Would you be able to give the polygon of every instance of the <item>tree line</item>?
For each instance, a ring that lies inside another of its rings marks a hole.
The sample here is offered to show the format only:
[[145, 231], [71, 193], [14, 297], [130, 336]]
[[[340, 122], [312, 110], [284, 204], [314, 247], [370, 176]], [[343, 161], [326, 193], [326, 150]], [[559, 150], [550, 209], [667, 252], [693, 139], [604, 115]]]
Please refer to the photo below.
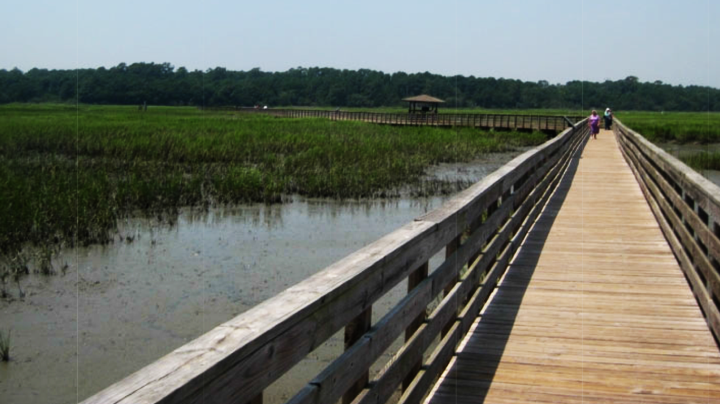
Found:
[[546, 81], [535, 82], [489, 77], [444, 76], [430, 73], [385, 73], [368, 69], [344, 70], [329, 68], [293, 68], [284, 72], [265, 72], [257, 68], [246, 71], [232, 71], [222, 67], [190, 71], [183, 67], [176, 68], [168, 63], [122, 63], [110, 68], [63, 70], [32, 69], [24, 73], [20, 69], [0, 70], [0, 103], [23, 102], [78, 102], [91, 104], [221, 106], [251, 106], [255, 105], [361, 107], [402, 106], [401, 98], [421, 94], [429, 94], [445, 100], [450, 108], [478, 107], [482, 108], [523, 109], [539, 108], [574, 109], [610, 106], [617, 110], [683, 111], [718, 111], [720, 104], [720, 90], [712, 87], [671, 85], [659, 81], [643, 82], [633, 75], [618, 81], [592, 82], [571, 81], [564, 84], [551, 84]]

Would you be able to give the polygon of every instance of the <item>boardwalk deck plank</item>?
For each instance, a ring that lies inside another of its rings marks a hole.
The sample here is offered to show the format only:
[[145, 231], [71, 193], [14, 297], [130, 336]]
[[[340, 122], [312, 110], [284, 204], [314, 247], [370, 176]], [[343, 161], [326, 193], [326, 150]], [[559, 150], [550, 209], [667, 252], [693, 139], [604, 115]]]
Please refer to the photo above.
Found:
[[577, 163], [577, 171], [563, 180], [524, 242], [499, 286], [457, 351], [455, 357], [426, 400], [426, 404], [536, 403], [720, 403], [720, 353], [681, 270], [611, 132], [602, 131], [598, 140], [589, 141]]

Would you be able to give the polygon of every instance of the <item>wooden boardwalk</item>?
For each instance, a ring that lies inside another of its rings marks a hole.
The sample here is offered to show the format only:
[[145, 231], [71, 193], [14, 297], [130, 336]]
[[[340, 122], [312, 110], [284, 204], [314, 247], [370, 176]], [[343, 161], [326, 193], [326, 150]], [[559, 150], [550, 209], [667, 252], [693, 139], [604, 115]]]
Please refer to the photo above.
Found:
[[526, 238], [499, 286], [460, 345], [454, 358], [426, 400], [428, 404], [498, 403], [720, 403], [720, 354], [684, 276], [611, 132], [601, 131], [599, 139], [588, 141], [580, 158], [576, 158]]
[[515, 114], [472, 114], [454, 113], [428, 114], [392, 113], [361, 111], [337, 111], [313, 109], [289, 109], [279, 108], [261, 109], [242, 107], [210, 107], [205, 109], [210, 110], [269, 115], [277, 117], [292, 118], [323, 118], [335, 121], [356, 121], [379, 124], [403, 126], [463, 127], [472, 127], [485, 129], [538, 130], [561, 132], [567, 128], [569, 124], [581, 121], [585, 117], [577, 116], [535, 115]]

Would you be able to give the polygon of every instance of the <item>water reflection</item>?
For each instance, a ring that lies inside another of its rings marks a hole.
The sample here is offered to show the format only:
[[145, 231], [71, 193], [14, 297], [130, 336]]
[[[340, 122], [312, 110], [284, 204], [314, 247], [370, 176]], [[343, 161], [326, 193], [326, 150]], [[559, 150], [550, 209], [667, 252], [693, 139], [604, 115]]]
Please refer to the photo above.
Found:
[[[23, 301], [0, 301], [0, 322], [13, 327], [13, 362], [0, 366], [0, 393], [3, 403], [67, 403], [75, 401], [75, 380], [65, 376], [74, 373], [79, 360], [78, 387], [82, 399], [139, 369], [179, 346], [274, 295], [441, 204], [444, 198], [429, 198], [420, 200], [350, 201], [306, 200], [298, 197], [291, 203], [279, 205], [257, 204], [204, 211], [186, 210], [178, 212], [176, 225], [171, 227], [154, 218], [140, 218], [123, 221], [115, 242], [109, 245], [74, 249], [61, 253], [54, 261], [70, 263], [67, 274], [49, 277], [32, 274], [23, 280], [23, 288], [27, 295]], [[81, 349], [75, 358], [76, 346]]]
[[[170, 222], [177, 222], [180, 226], [195, 225], [214, 226], [228, 221], [234, 224], [245, 224], [255, 227], [263, 227], [269, 230], [285, 226], [284, 217], [289, 212], [303, 214], [313, 218], [326, 218], [336, 219], [343, 216], [358, 217], [362, 216], [367, 217], [386, 210], [412, 209], [420, 215], [428, 212], [436, 207], [436, 202], [449, 197], [399, 198], [352, 200], [340, 200], [313, 198], [307, 198], [300, 196], [293, 196], [290, 203], [282, 204], [258, 204], [220, 207], [207, 210], [189, 209], [178, 212]], [[132, 221], [126, 221], [125, 225], [121, 226], [121, 230], [126, 230], [134, 226], [139, 230], [148, 232], [173, 230], [175, 226], [166, 226], [168, 219], [161, 221], [139, 218]]]

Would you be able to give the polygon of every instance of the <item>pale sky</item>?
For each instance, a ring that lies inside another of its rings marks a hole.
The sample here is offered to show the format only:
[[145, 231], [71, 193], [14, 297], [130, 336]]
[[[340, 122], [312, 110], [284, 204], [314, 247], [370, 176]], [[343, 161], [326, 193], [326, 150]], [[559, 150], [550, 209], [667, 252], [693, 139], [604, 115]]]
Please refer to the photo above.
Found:
[[268, 0], [241, 1], [135, 0], [116, 1], [88, 0], [0, 0], [0, 69], [29, 68], [68, 69], [117, 65], [122, 62], [166, 62], [193, 70], [220, 66], [236, 71], [258, 67], [265, 71], [284, 71], [293, 67], [367, 68], [391, 73], [399, 71], [516, 79], [562, 83], [572, 80], [605, 81], [637, 76], [643, 81], [660, 80], [669, 84], [720, 86], [720, 0], [611, 0], [602, 2], [581, 0], [492, 0], [472, 1], [386, 0], [342, 1], [318, 0], [290, 1]]

